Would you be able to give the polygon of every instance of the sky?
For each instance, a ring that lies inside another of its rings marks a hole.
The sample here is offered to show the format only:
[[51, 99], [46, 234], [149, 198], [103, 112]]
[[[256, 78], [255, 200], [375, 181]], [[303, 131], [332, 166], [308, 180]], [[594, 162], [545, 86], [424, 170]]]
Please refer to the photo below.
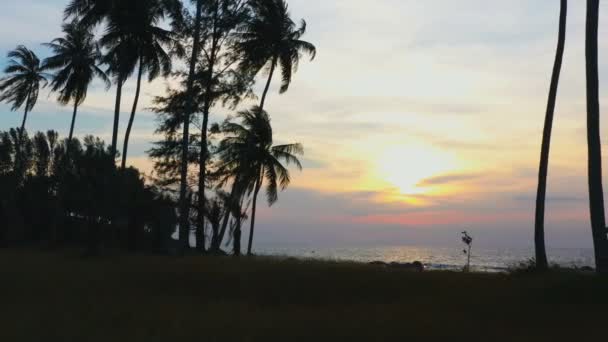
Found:
[[[273, 83], [266, 107], [272, 118], [277, 142], [301, 142], [305, 148], [303, 173], [293, 169], [293, 183], [273, 208], [261, 208], [256, 225], [257, 243], [308, 246], [459, 245], [459, 232], [469, 230], [480, 247], [528, 247], [532, 245], [538, 161], [549, 84], [557, 41], [559, 2], [552, 0], [520, 0], [498, 1], [476, 0], [289, 0], [293, 19], [305, 18], [309, 27], [305, 39], [315, 44], [319, 53], [313, 62], [303, 60], [287, 94], [278, 95], [278, 81]], [[557, 104], [548, 184], [547, 237], [549, 248], [591, 247], [586, 172], [586, 121], [584, 51], [585, 1], [570, 1], [566, 52]], [[8, 0], [0, 0], [0, 58], [20, 43], [28, 46], [44, 57], [49, 53], [40, 44], [59, 36], [63, 8], [68, 0], [21, 0], [19, 6]], [[155, 116], [149, 111], [152, 96], [162, 95], [168, 80], [158, 80], [143, 87], [143, 98], [131, 138], [130, 163], [150, 173], [151, 165], [145, 154], [155, 139]], [[101, 84], [95, 84], [80, 112], [76, 127], [77, 136], [92, 134], [110, 140], [114, 99], [113, 91], [106, 92]], [[57, 104], [56, 96], [44, 91], [28, 123], [28, 131], [54, 129], [66, 136], [72, 110]], [[604, 55], [608, 48], [608, 40], [600, 39], [600, 67], [602, 111], [607, 112], [608, 66]], [[18, 126], [23, 115], [0, 103], [0, 129]], [[600, 37], [608, 37], [608, 3], [601, 2]], [[135, 84], [130, 80], [123, 95], [123, 108], [130, 108]], [[217, 107], [212, 120], [223, 121], [226, 111]], [[265, 75], [260, 75], [255, 91], [260, 95]], [[127, 125], [123, 119], [121, 135]]]

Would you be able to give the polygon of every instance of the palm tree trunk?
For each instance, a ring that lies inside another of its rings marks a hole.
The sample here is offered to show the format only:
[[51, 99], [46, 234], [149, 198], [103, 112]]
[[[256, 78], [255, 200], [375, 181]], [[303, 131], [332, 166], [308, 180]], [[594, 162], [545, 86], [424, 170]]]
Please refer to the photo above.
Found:
[[548, 261], [546, 252], [544, 223], [545, 217], [546, 191], [552, 131], [556, 101], [557, 94], [562, 65], [565, 46], [567, 21], [567, 0], [561, 0], [561, 4], [559, 26], [558, 44], [551, 82], [543, 134], [539, 172], [538, 185], [536, 203], [535, 226], [535, 239], [536, 267], [540, 270], [544, 270], [548, 269]]
[[598, 33], [599, 11], [599, 0], [587, 0], [586, 42], [586, 63], [587, 85], [587, 109], [588, 159], [590, 214], [595, 253], [596, 265], [598, 273], [608, 273], [608, 243], [605, 219], [604, 198], [602, 180], [602, 163], [600, 129], [599, 79], [598, 54]]
[[23, 136], [24, 131], [25, 133], [25, 128], [28, 116], [28, 113], [27, 102], [29, 102], [29, 96], [28, 94], [28, 99], [26, 103], [26, 107], [25, 109], [23, 118], [22, 123], [20, 129], [20, 141]]
[[[191, 102], [185, 112], [184, 115], [182, 146], [182, 154], [180, 178], [180, 196], [179, 200], [180, 208], [180, 223], [179, 236], [181, 244], [181, 252], [184, 253], [189, 247], [189, 221], [187, 215], [189, 203], [187, 201], [187, 190], [188, 186], [187, 182], [188, 168], [189, 136], [190, 117], [194, 110], [195, 106], [193, 96], [188, 96]], [[190, 63], [190, 67], [187, 84], [187, 90], [188, 94], [193, 93], [194, 79], [200, 46], [200, 39], [202, 16], [202, 12], [203, 0], [198, 0], [196, 13], [194, 34], [193, 39], [193, 49]]]
[[28, 93], [27, 99], [25, 103], [25, 107], [24, 114], [20, 130], [18, 133], [18, 140], [16, 148], [15, 163], [15, 170], [20, 172], [21, 166], [22, 153], [22, 148], [23, 140], [25, 132], [25, 128], [28, 116], [28, 105], [30, 101], [30, 94]]
[[117, 85], [116, 98], [115, 109], [113, 127], [112, 139], [111, 152], [112, 156], [115, 158], [117, 154], [117, 143], [119, 126], [120, 116], [121, 99], [122, 95], [122, 88], [124, 83], [120, 77], [118, 79]]
[[264, 108], [266, 99], [271, 83], [276, 67], [276, 65], [278, 60], [275, 56], [272, 61], [272, 62], [267, 82], [261, 99], [260, 108], [262, 111]]
[[232, 252], [236, 257], [241, 256], [241, 225], [242, 221], [240, 218], [239, 220], [235, 229], [234, 228], [234, 233], [232, 238], [233, 244]]
[[141, 81], [143, 73], [144, 66], [143, 65], [143, 58], [140, 58], [140, 62], [138, 75], [137, 82], [135, 97], [132, 110], [126, 132], [123, 147], [123, 151], [121, 167], [124, 170], [126, 167], [127, 156], [128, 150], [129, 140], [137, 108], [140, 94], [141, 86]]
[[208, 157], [208, 132], [209, 110], [207, 109], [204, 115], [203, 124], [201, 131], [201, 147], [199, 165], [199, 182], [198, 186], [199, 188], [197, 229], [197, 248], [199, 252], [204, 253], [205, 251], [205, 238], [204, 229], [205, 225], [206, 205], [205, 187], [206, 181], [206, 164]]
[[78, 105], [78, 104], [76, 101], [74, 104], [72, 120], [71, 119], [71, 124], [68, 139], [69, 143], [70, 142], [72, 141], [75, 127], [75, 123], [77, 115]]
[[249, 242], [247, 245], [247, 255], [250, 256], [253, 249], [253, 235], [255, 228], [255, 215], [257, 207], [258, 197], [259, 192], [260, 194], [260, 189], [262, 188], [262, 184], [261, 177], [259, 178], [255, 185], [255, 191], [253, 195], [253, 202], [251, 206], [251, 226], [249, 229]]
[[[230, 208], [226, 208], [222, 222], [222, 225], [219, 234], [216, 239], [212, 244], [212, 252], [216, 253], [220, 251], [222, 241], [223, 241], [225, 234], [227, 230], [229, 220], [231, 212]], [[231, 195], [231, 199], [232, 197], [234, 195]]]
[[222, 222], [222, 224], [218, 238], [214, 241], [213, 246], [213, 252], [219, 252], [224, 237], [227, 230], [229, 220], [232, 210], [231, 206], [241, 195], [240, 186], [238, 185], [240, 181], [237, 180], [233, 183], [229, 201], [231, 202], [226, 205], [224, 216]]
[[78, 103], [79, 102], [75, 101], [73, 111], [73, 113], [68, 139], [67, 153], [69, 157], [71, 148], [74, 131], [76, 118], [77, 117]]
[[257, 202], [258, 195], [262, 185], [262, 181], [263, 179], [261, 174], [256, 183], [256, 186], [253, 198], [252, 207], [252, 211], [250, 227], [250, 231], [248, 243], [248, 253], [247, 251], [248, 256], [252, 256], [252, 248], [254, 231], [256, 214]]

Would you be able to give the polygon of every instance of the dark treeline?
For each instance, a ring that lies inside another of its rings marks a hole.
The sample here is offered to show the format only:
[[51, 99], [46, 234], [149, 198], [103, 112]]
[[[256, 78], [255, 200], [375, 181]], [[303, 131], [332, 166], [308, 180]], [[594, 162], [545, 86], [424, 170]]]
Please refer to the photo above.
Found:
[[49, 242], [55, 246], [68, 245], [84, 245], [88, 253], [98, 253], [101, 245], [132, 249], [144, 248], [158, 252], [167, 251], [170, 236], [173, 232], [176, 220], [173, 200], [152, 186], [147, 185], [139, 171], [133, 168], [121, 170], [115, 166], [114, 159], [102, 141], [91, 136], [85, 137], [82, 142], [77, 139], [68, 140], [59, 138], [56, 132], [38, 133], [31, 138], [25, 133], [21, 136], [16, 129], [0, 133], [0, 183], [3, 189], [0, 205], [0, 215], [2, 222], [0, 234], [0, 243]]
[[[39, 242], [53, 246], [72, 245], [84, 246], [88, 254], [100, 253], [102, 246], [135, 250], [185, 253], [191, 246], [190, 235], [195, 232], [197, 252], [240, 255], [243, 224], [250, 220], [247, 254], [253, 253], [255, 219], [262, 188], [271, 206], [290, 182], [289, 166], [302, 167], [297, 157], [304, 152], [301, 144], [274, 144], [270, 115], [264, 109], [274, 76], [281, 76], [281, 94], [287, 91], [300, 60], [305, 54], [314, 59], [316, 48], [300, 38], [306, 33], [306, 22], [294, 23], [285, 0], [192, 0], [191, 4], [177, 0], [70, 0], [65, 9], [63, 35], [46, 44], [53, 54], [43, 60], [27, 47], [21, 46], [9, 53], [9, 63], [0, 82], [0, 100], [10, 104], [13, 110], [24, 110], [22, 126], [1, 133], [0, 150], [0, 245]], [[129, 139], [134, 126], [142, 87], [158, 77], [170, 77], [174, 81], [164, 94], [155, 98], [153, 110], [158, 116], [157, 135], [162, 137], [148, 153], [154, 163], [154, 174], [147, 177], [139, 170], [127, 167]], [[80, 140], [74, 136], [79, 106], [85, 102], [88, 88], [96, 78], [115, 89], [112, 140], [109, 146], [91, 135]], [[48, 85], [60, 104], [72, 106], [73, 112], [68, 138], [62, 139], [53, 131], [27, 136], [27, 117], [34, 111], [39, 92]], [[120, 155], [117, 147], [124, 83], [133, 77], [136, 87]], [[262, 94], [254, 92], [257, 75], [267, 73]], [[260, 106], [241, 108], [245, 100], [254, 100], [261, 94]], [[217, 113], [220, 109], [234, 113], [222, 122]], [[178, 226], [179, 243], [171, 242]]]

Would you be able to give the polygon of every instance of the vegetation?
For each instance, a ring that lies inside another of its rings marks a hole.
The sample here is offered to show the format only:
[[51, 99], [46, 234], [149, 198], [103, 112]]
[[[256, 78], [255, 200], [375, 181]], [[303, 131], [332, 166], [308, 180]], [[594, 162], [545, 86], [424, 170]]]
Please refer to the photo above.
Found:
[[58, 69], [57, 74], [53, 76], [51, 84], [52, 90], [59, 93], [58, 103], [66, 105], [73, 101], [74, 110], [68, 138], [68, 142], [72, 140], [73, 136], [78, 107], [85, 101], [89, 87], [96, 76], [104, 81], [109, 88], [110, 82], [104, 71], [100, 70], [99, 63], [101, 62], [102, 54], [99, 46], [95, 41], [94, 35], [86, 28], [79, 27], [78, 22], [73, 22], [64, 25], [63, 29], [65, 37], [56, 39], [47, 45], [56, 54], [44, 60], [44, 69]]
[[69, 252], [51, 254], [32, 251], [0, 250], [0, 271], [8, 281], [0, 283], [0, 291], [6, 294], [0, 316], [3, 322], [3, 334], [8, 340], [29, 341], [49, 340], [126, 341], [190, 341], [204, 338], [210, 341], [270, 341], [352, 340], [356, 341], [399, 340], [441, 341], [450, 340], [536, 341], [572, 341], [583, 337], [590, 339], [604, 337], [603, 313], [608, 303], [608, 279], [566, 272], [524, 275], [500, 275], [440, 272], [416, 273], [368, 265], [285, 259], [245, 259], [201, 257], [185, 258], [110, 255], [92, 260], [84, 260]]
[[46, 86], [48, 82], [47, 79], [48, 75], [44, 73], [43, 67], [40, 60], [35, 53], [24, 46], [18, 46], [16, 49], [8, 53], [9, 62], [4, 71], [7, 76], [0, 80], [0, 101], [8, 103], [12, 105], [12, 110], [17, 110], [24, 106], [24, 113], [20, 133], [23, 134], [25, 130], [28, 115], [34, 108], [37, 102], [40, 89]]
[[[170, 246], [169, 239], [175, 224], [174, 204], [168, 197], [145, 184], [140, 173], [136, 169], [118, 170], [109, 151], [101, 141], [89, 135], [81, 143], [79, 139], [61, 140], [55, 132], [37, 133], [31, 140], [26, 134], [20, 139], [16, 129], [6, 132], [0, 132], [0, 180], [3, 190], [0, 214], [4, 229], [0, 235], [0, 244], [27, 242], [39, 243], [48, 242], [55, 246], [84, 246], [87, 254], [98, 254], [102, 245], [135, 249], [139, 245], [148, 244], [147, 250], [157, 252], [167, 252]], [[121, 188], [124, 194], [118, 201], [113, 195], [114, 188]], [[15, 168], [15, 162], [19, 147], [22, 168]]]
[[[224, 254], [221, 248], [225, 238], [233, 244], [233, 253], [240, 255], [241, 226], [249, 216], [247, 202], [251, 201], [251, 233], [247, 254], [253, 251], [253, 234], [258, 194], [265, 182], [270, 205], [277, 201], [279, 189], [284, 191], [290, 182], [288, 165], [301, 166], [295, 155], [303, 153], [301, 144], [274, 146], [269, 114], [257, 107], [249, 111], [237, 111], [238, 123], [230, 119], [211, 130], [211, 118], [214, 109], [221, 107], [236, 111], [242, 100], [255, 97], [252, 89], [258, 72], [270, 61], [273, 70], [279, 62], [283, 73], [283, 92], [287, 90], [302, 51], [316, 53], [312, 44], [299, 40], [305, 32], [305, 23], [297, 29], [289, 14], [284, 0], [257, 1], [231, 0], [195, 1], [194, 13], [179, 0], [70, 0], [65, 10], [64, 36], [45, 44], [54, 54], [42, 61], [31, 51], [22, 46], [8, 55], [12, 59], [0, 84], [1, 100], [12, 104], [14, 109], [26, 107], [22, 129], [4, 132], [2, 141], [3, 165], [2, 181], [8, 188], [0, 212], [0, 219], [8, 223], [4, 243], [32, 242], [29, 236], [12, 233], [39, 229], [35, 241], [45, 238], [51, 246], [76, 241], [65, 237], [66, 225], [79, 221], [87, 232], [86, 253], [99, 253], [102, 242], [115, 232], [124, 232], [123, 240], [110, 243], [136, 250], [146, 235], [163, 224], [163, 243], [153, 249], [168, 251], [165, 230], [172, 234], [170, 211], [179, 208], [181, 254], [190, 248], [189, 238], [192, 227], [196, 227], [196, 247], [200, 253]], [[140, 171], [127, 167], [128, 144], [138, 105], [144, 74], [151, 81], [159, 76], [172, 77], [178, 83], [163, 96], [156, 97], [154, 110], [159, 116], [158, 134], [163, 137], [149, 152], [155, 164], [156, 177], [144, 178]], [[112, 142], [108, 150], [98, 138], [87, 137], [82, 142], [73, 136], [78, 109], [86, 99], [88, 89], [95, 78], [101, 79], [109, 89], [111, 76], [117, 87]], [[56, 132], [38, 133], [32, 140], [26, 136], [25, 121], [47, 79], [62, 105], [73, 104], [73, 115], [67, 140], [60, 140]], [[123, 84], [133, 73], [137, 73], [133, 106], [126, 130], [120, 168], [114, 166]], [[34, 211], [46, 206], [47, 215], [39, 216], [48, 227], [33, 227], [27, 220]], [[17, 200], [31, 196], [32, 186], [45, 202], [34, 209]], [[141, 210], [158, 205], [166, 208], [163, 218], [147, 218]], [[273, 54], [259, 54], [269, 46], [273, 47]], [[181, 63], [188, 66], [187, 71], [173, 68]], [[192, 124], [200, 129], [191, 133]]]
[[[234, 201], [242, 203], [247, 194], [252, 194], [251, 225], [247, 253], [251, 256], [258, 194], [266, 180], [266, 192], [269, 205], [274, 204], [278, 199], [278, 188], [286, 189], [290, 182], [290, 171], [281, 163], [294, 164], [301, 170], [302, 166], [296, 155], [303, 154], [303, 147], [299, 144], [273, 146], [273, 133], [268, 114], [259, 107], [255, 107], [252, 111], [241, 111], [236, 115], [242, 123], [235, 123], [229, 120], [222, 125], [222, 131], [226, 136], [219, 146], [218, 153], [220, 157], [220, 162], [218, 173], [222, 177], [221, 184], [225, 184], [230, 180], [233, 184], [233, 191], [231, 195]], [[217, 243], [221, 243], [221, 238], [226, 228], [226, 218]]]
[[302, 20], [300, 27], [292, 20], [285, 0], [250, 0], [250, 4], [253, 16], [242, 25], [241, 29], [236, 35], [238, 42], [234, 48], [240, 58], [240, 68], [256, 74], [266, 67], [268, 68], [268, 79], [262, 95], [259, 107], [264, 110], [266, 97], [268, 93], [275, 70], [280, 67], [282, 79], [281, 93], [287, 92], [291, 83], [293, 72], [297, 69], [302, 53], [308, 53], [313, 60], [316, 55], [316, 49], [314, 45], [301, 39], [306, 32], [306, 21]]

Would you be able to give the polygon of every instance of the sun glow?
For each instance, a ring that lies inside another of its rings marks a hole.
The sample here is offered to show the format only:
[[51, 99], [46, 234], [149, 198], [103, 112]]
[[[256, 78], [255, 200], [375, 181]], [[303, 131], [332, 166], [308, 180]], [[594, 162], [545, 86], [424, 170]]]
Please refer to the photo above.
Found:
[[408, 196], [428, 194], [439, 192], [443, 192], [440, 186], [429, 184], [425, 184], [424, 180], [451, 172], [456, 168], [457, 164], [453, 156], [429, 146], [423, 145], [406, 145], [404, 146], [394, 146], [387, 149], [378, 157], [377, 164], [379, 177], [393, 186], [397, 188], [401, 195]]

